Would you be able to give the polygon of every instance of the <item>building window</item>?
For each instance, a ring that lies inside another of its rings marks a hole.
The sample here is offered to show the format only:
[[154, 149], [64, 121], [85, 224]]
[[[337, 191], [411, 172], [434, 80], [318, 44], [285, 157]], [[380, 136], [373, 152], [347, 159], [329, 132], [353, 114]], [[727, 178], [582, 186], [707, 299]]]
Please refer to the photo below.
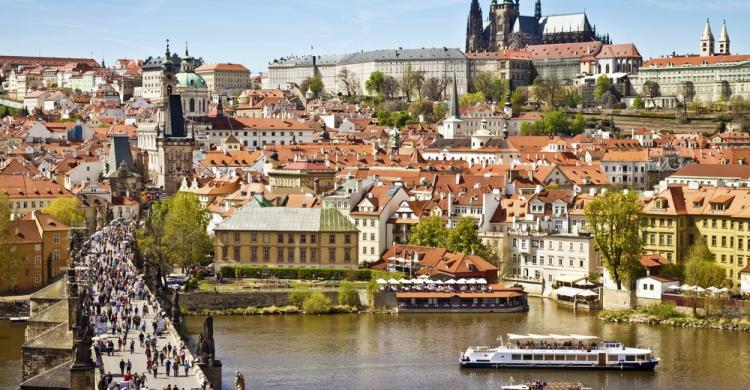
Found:
[[257, 261], [257, 249], [256, 247], [252, 247], [250, 251], [251, 255], [251, 260], [253, 261]]
[[300, 248], [299, 250], [299, 254], [300, 262], [306, 262], [307, 252], [306, 248]]
[[251, 242], [257, 242], [257, 232], [251, 232], [250, 237], [251, 235]]
[[270, 242], [270, 234], [268, 233], [263, 233], [263, 242], [266, 243]]
[[345, 244], [351, 244], [351, 236], [350, 234], [346, 234], [344, 238], [345, 238]]
[[263, 260], [267, 261], [270, 260], [270, 248], [268, 247], [264, 247], [263, 250]]
[[328, 250], [329, 254], [328, 259], [330, 262], [335, 262], [336, 258], [336, 250], [332, 248]]
[[283, 233], [278, 233], [277, 236], [277, 242], [279, 243], [283, 243], [284, 241], [284, 237]]
[[234, 259], [236, 260], [240, 260], [240, 250], [241, 248], [237, 246], [235, 246], [234, 249]]
[[60, 235], [58, 234], [54, 234], [52, 240], [54, 244], [58, 244], [60, 241]]
[[295, 257], [295, 248], [288, 248], [288, 260], [289, 262], [293, 262]]
[[367, 239], [367, 233], [362, 233], [362, 241], [366, 241]]
[[284, 260], [284, 248], [282, 247], [278, 247], [276, 251], [277, 253], [277, 261], [279, 262], [283, 262]]
[[373, 227], [375, 226], [375, 220], [370, 220], [370, 226]]
[[288, 233], [287, 238], [287, 242], [291, 244], [292, 243], [294, 243], [294, 234], [292, 233]]
[[370, 233], [370, 239], [371, 241], [375, 241], [375, 233]]
[[222, 247], [222, 259], [227, 259], [228, 257], [228, 247]]
[[371, 247], [370, 254], [373, 255], [375, 254], [375, 247]]
[[329, 234], [329, 244], [335, 244], [336, 242], [336, 238], [335, 234]]
[[304, 233], [300, 235], [300, 243], [304, 244], [305, 242], [306, 244], [306, 233], [305, 235]]
[[310, 257], [311, 261], [317, 261], [317, 253], [318, 253], [316, 249], [311, 249], [310, 252]]
[[240, 240], [240, 232], [235, 232], [234, 235], [234, 240], [235, 242], [239, 242]]
[[315, 244], [317, 241], [317, 235], [315, 234], [311, 234], [310, 238], [310, 242], [313, 244]]
[[34, 279], [35, 283], [39, 284], [40, 282], [41, 284], [42, 280], [41, 274], [35, 274]]

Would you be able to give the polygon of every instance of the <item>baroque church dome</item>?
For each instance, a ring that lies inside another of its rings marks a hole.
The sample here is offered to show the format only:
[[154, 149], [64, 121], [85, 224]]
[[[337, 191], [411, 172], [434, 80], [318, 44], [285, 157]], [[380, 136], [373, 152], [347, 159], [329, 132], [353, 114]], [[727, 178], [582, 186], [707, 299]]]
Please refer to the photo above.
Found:
[[176, 75], [177, 82], [177, 86], [181, 88], [207, 88], [207, 85], [203, 77], [195, 73], [189, 72], [181, 72]]

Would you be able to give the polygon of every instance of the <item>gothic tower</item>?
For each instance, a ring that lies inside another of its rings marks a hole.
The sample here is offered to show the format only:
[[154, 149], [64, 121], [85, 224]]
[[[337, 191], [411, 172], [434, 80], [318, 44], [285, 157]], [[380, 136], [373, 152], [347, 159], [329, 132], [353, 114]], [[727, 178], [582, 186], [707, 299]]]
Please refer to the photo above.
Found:
[[483, 20], [482, 11], [480, 6], [478, 0], [472, 0], [470, 12], [468, 18], [467, 24], [466, 47], [466, 52], [477, 52], [486, 50], [483, 39]]
[[715, 42], [714, 37], [711, 30], [710, 22], [707, 18], [707, 22], [704, 28], [704, 31], [701, 40], [700, 56], [703, 57], [714, 56], [714, 48]]
[[155, 184], [168, 194], [173, 194], [177, 192], [184, 178], [192, 175], [193, 150], [195, 149], [195, 141], [194, 136], [189, 138], [182, 108], [181, 98], [176, 92], [177, 81], [176, 76], [176, 67], [172, 61], [167, 40], [167, 48], [162, 65], [161, 80], [161, 98], [157, 104], [158, 114], [157, 133], [156, 140], [158, 155], [158, 160]]
[[730, 40], [727, 27], [726, 25], [726, 21], [724, 21], [722, 29], [718, 43], [718, 55], [730, 55]]
[[494, 51], [500, 51], [510, 47], [512, 30], [514, 24], [519, 15], [519, 5], [518, 1], [508, 0], [498, 0], [498, 2], [493, 2], [491, 9], [491, 22], [494, 26], [494, 46], [490, 48]]

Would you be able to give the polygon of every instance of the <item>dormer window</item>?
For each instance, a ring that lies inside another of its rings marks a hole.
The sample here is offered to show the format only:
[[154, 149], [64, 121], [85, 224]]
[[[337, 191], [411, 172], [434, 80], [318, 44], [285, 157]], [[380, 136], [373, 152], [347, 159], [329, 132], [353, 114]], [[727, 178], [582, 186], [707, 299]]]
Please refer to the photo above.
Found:
[[656, 199], [654, 208], [659, 209], [666, 209], [667, 207], [667, 203], [666, 199], [658, 198], [660, 199]]

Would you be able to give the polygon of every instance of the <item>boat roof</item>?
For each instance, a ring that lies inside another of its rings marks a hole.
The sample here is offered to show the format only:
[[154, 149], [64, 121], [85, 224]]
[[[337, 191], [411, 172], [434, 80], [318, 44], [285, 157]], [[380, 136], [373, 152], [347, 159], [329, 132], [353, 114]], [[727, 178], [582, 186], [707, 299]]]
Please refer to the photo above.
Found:
[[574, 340], [580, 341], [589, 340], [595, 340], [599, 338], [595, 336], [578, 335], [572, 334], [568, 335], [550, 334], [543, 335], [537, 334], [529, 334], [525, 335], [513, 334], [508, 334], [509, 340], [557, 340], [555, 341]]

